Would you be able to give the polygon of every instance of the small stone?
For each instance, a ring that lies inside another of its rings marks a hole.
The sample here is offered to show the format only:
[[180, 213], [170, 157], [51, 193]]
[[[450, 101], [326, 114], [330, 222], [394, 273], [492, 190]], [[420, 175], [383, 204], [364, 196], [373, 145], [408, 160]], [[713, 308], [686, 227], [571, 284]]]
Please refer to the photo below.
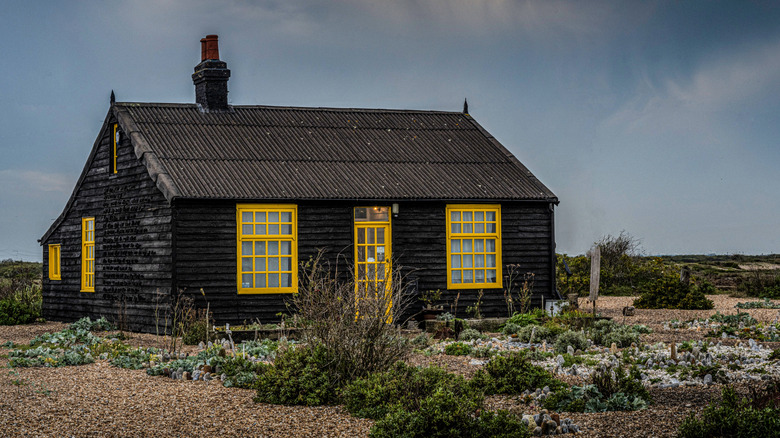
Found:
[[703, 379], [703, 384], [707, 385], [711, 385], [713, 382], [713, 378], [711, 374], [706, 374]]
[[574, 346], [569, 345], [567, 347], [567, 354], [574, 356], [575, 351], [573, 347]]
[[560, 417], [558, 413], [553, 413], [550, 415], [552, 420], [559, 424], [560, 424]]
[[542, 434], [542, 428], [538, 426], [534, 429], [533, 435], [536, 436], [541, 436]]
[[205, 381], [210, 381], [211, 379], [211, 374], [210, 372], [206, 372], [205, 374], [204, 372], [203, 379]]
[[202, 367], [202, 371], [205, 373], [211, 373], [213, 371], [211, 366], [209, 365], [205, 365]]
[[616, 343], [613, 342], [610, 347], [610, 350], [612, 354], [617, 354], [618, 352], [617, 346]]
[[183, 374], [183, 379], [186, 380], [191, 380], [192, 378], [192, 376], [190, 372], [186, 371]]

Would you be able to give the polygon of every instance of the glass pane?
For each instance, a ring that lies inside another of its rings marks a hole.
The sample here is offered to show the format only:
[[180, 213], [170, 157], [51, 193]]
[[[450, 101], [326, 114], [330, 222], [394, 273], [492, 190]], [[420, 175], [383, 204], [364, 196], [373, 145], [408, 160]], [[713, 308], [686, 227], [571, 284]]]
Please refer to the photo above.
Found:
[[279, 287], [279, 276], [278, 272], [273, 274], [269, 274], [268, 277], [268, 287]]
[[284, 255], [291, 255], [291, 242], [287, 241], [282, 241], [281, 243], [280, 241], [281, 249], [281, 254]]
[[476, 212], [475, 213], [474, 221], [484, 221], [484, 212], [480, 211]]
[[477, 223], [474, 225], [475, 229], [474, 233], [479, 233], [481, 234], [485, 232], [485, 224], [483, 223]]
[[262, 288], [266, 287], [266, 276], [263, 274], [259, 274], [255, 276], [256, 287], [258, 288]]
[[489, 233], [495, 233], [496, 231], [496, 224], [494, 223], [487, 223], [486, 226], [486, 232]]
[[461, 216], [460, 212], [456, 211], [452, 211], [451, 214], [451, 218], [450, 218], [452, 222], [460, 221]]
[[268, 271], [270, 272], [279, 271], [279, 258], [275, 257], [269, 257], [268, 260]]
[[461, 224], [457, 223], [451, 225], [451, 232], [454, 233], [460, 233], [461, 231]]
[[466, 283], [473, 283], [473, 271], [469, 270], [464, 270], [463, 273], [463, 282]]
[[463, 252], [466, 253], [472, 252], [472, 240], [470, 239], [463, 239], [462, 242]]
[[290, 224], [282, 224], [281, 227], [281, 234], [284, 235], [292, 235], [292, 225]]
[[460, 262], [460, 256], [458, 255], [452, 255], [451, 258], [451, 268], [459, 268], [461, 267]]
[[486, 281], [489, 283], [495, 283], [496, 281], [496, 270], [487, 270], [486, 273]]
[[462, 256], [463, 265], [465, 268], [469, 268], [473, 267], [473, 256], [470, 254], [466, 255]]
[[357, 232], [358, 238], [358, 243], [361, 244], [365, 244], [365, 228], [358, 228]]
[[256, 212], [255, 215], [255, 222], [265, 222], [266, 215], [265, 212]]
[[386, 207], [372, 207], [368, 212], [370, 221], [380, 222], [384, 222], [388, 221], [389, 209]]
[[280, 270], [283, 271], [291, 271], [291, 258], [289, 257], [285, 257], [281, 258], [281, 263]]
[[477, 252], [484, 252], [484, 240], [480, 239], [475, 239], [474, 242], [474, 251]]
[[474, 256], [475, 266], [476, 267], [484, 267], [484, 258], [485, 256], [481, 254]]
[[255, 231], [257, 235], [265, 235], [266, 233], [266, 226], [264, 225], [256, 225], [255, 227]]
[[281, 287], [292, 287], [292, 275], [288, 273], [285, 273], [281, 274]]
[[250, 223], [250, 225], [242, 225], [242, 234], [246, 235], [250, 235], [253, 234], [253, 227]]
[[486, 220], [495, 222], [496, 220], [496, 212], [492, 211], [488, 211], [487, 213], [486, 211]]
[[384, 280], [385, 276], [386, 267], [384, 265], [380, 265], [377, 271], [377, 278], [380, 280]]
[[358, 278], [363, 279], [365, 278], [366, 266], [365, 264], [359, 264], [358, 267]]
[[451, 276], [451, 282], [455, 284], [457, 284], [461, 283], [461, 271], [454, 270], [456, 271], [452, 271]]
[[281, 222], [292, 222], [292, 213], [290, 212], [281, 212]]
[[485, 281], [485, 275], [484, 270], [476, 270], [475, 273], [476, 283], [484, 283]]
[[473, 224], [471, 223], [464, 223], [463, 226], [463, 233], [472, 233], [473, 231]]
[[242, 255], [252, 255], [252, 242], [242, 242]]
[[278, 235], [279, 233], [279, 225], [277, 224], [269, 224], [268, 227], [268, 234], [271, 235]]
[[486, 263], [486, 267], [496, 268], [496, 256], [493, 254], [489, 254], [485, 256], [487, 260]]
[[251, 288], [252, 286], [252, 274], [243, 274], [242, 277], [242, 287], [245, 288]]
[[381, 262], [385, 260], [385, 247], [383, 246], [377, 246], [376, 251], [377, 249], [377, 261], [379, 261]]
[[372, 244], [376, 243], [375, 242], [375, 229], [373, 228], [368, 228], [367, 231], [367, 243]]
[[276, 241], [271, 241], [269, 242], [268, 243], [268, 254], [271, 255], [278, 255], [279, 253], [278, 247], [280, 242]]
[[354, 211], [355, 220], [358, 221], [366, 221], [368, 217], [367, 214], [367, 209], [365, 208], [356, 208]]
[[368, 264], [367, 267], [367, 278], [373, 280], [371, 279], [375, 279], [376, 275], [376, 265], [374, 264]]
[[363, 246], [358, 246], [358, 262], [365, 262], [365, 247]]
[[488, 239], [485, 241], [486, 245], [486, 252], [496, 252], [496, 250], [495, 239]]
[[380, 244], [384, 244], [385, 240], [385, 229], [383, 228], [378, 228], [376, 229], [376, 233], [377, 243]]
[[255, 271], [258, 272], [262, 272], [266, 271], [265, 266], [265, 257], [259, 257], [255, 258]]
[[368, 246], [367, 249], [367, 261], [372, 262], [375, 260], [375, 247], [373, 246]]
[[242, 260], [242, 271], [245, 272], [251, 272], [252, 270], [252, 258], [250, 257], [243, 257]]
[[279, 212], [269, 212], [268, 215], [268, 222], [274, 222], [278, 223], [279, 221]]
[[242, 222], [252, 222], [253, 220], [253, 213], [251, 212], [242, 212]]
[[468, 211], [464, 212], [463, 213], [463, 221], [472, 221], [473, 219], [472, 212]]
[[451, 252], [454, 253], [459, 253], [460, 251], [460, 240], [454, 239], [452, 240], [451, 241]]

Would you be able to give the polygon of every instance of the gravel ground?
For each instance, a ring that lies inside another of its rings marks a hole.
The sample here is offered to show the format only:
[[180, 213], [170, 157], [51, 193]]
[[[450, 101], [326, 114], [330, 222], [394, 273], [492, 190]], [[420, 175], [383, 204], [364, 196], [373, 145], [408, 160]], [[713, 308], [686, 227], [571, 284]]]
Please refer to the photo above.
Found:
[[[176, 381], [147, 375], [142, 371], [116, 369], [104, 361], [77, 367], [45, 368], [8, 368], [7, 348], [0, 348], [0, 435], [5, 437], [28, 436], [55, 437], [70, 436], [109, 437], [185, 436], [298, 437], [366, 437], [373, 421], [350, 417], [341, 407], [293, 407], [259, 404], [252, 402], [254, 391], [223, 387], [217, 383]], [[698, 412], [720, 393], [720, 384], [709, 387], [686, 387], [650, 390], [656, 403], [647, 410], [635, 412], [615, 412], [595, 414], [563, 413], [563, 417], [571, 417], [584, 431], [577, 436], [590, 437], [673, 437], [680, 422], [689, 412]], [[702, 339], [705, 333], [692, 330], [663, 331], [662, 323], [671, 319], [707, 318], [716, 312], [736, 313], [735, 303], [746, 300], [711, 295], [717, 308], [710, 311], [637, 310], [635, 316], [626, 318], [626, 323], [645, 324], [655, 329], [645, 340], [650, 342]], [[39, 334], [64, 329], [66, 324], [50, 322], [23, 326], [0, 327], [0, 342], [26, 343]], [[414, 354], [409, 361], [415, 364], [433, 364], [469, 376], [479, 367], [469, 364], [470, 358], [439, 355], [430, 358]], [[621, 309], [633, 301], [634, 297], [602, 297], [598, 302], [598, 311], [619, 321], [623, 319]], [[505, 408], [518, 413], [536, 413], [512, 397], [489, 397], [488, 406], [496, 408]], [[154, 335], [132, 334], [126, 342], [136, 346], [164, 346], [168, 339]], [[771, 322], [778, 316], [778, 310], [749, 309], [750, 314], [759, 321]]]

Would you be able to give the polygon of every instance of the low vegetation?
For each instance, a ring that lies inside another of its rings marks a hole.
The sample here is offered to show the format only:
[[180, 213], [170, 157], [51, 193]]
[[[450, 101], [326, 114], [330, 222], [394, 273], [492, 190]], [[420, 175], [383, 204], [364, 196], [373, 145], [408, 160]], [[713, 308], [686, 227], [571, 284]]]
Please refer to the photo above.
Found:
[[0, 325], [14, 325], [34, 322], [41, 317], [42, 296], [41, 291], [41, 263], [20, 262], [11, 260], [5, 260], [0, 263]]

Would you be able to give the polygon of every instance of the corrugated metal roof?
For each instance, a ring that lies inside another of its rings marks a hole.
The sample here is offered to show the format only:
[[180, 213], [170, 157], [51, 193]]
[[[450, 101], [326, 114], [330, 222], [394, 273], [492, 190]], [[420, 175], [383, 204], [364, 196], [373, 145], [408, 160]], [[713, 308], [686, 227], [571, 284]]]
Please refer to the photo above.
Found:
[[234, 106], [232, 112], [202, 113], [194, 104], [115, 103], [115, 110], [132, 119], [123, 129], [137, 132], [160, 163], [175, 185], [177, 196], [188, 198], [261, 199], [540, 199], [556, 201], [555, 195], [540, 182], [513, 156], [468, 115], [453, 112], [274, 107], [262, 106]]

